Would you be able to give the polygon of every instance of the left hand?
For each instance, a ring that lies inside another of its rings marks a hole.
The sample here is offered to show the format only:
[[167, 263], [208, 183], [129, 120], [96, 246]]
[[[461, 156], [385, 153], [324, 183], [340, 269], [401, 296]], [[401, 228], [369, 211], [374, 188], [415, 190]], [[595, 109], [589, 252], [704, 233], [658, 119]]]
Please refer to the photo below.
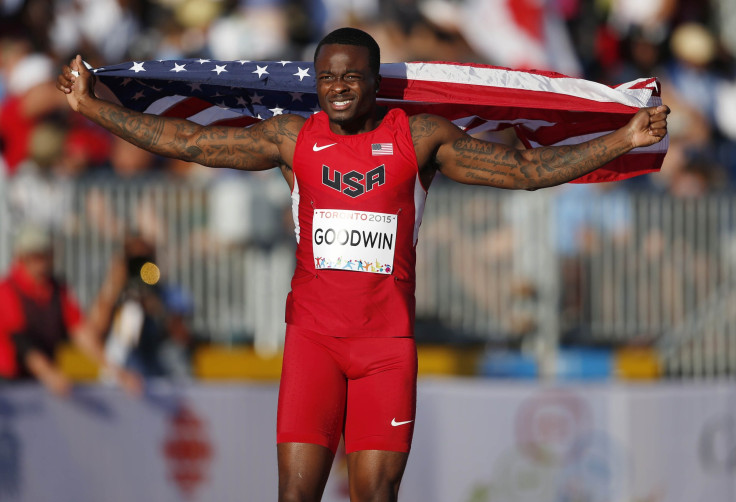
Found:
[[657, 107], [641, 108], [630, 121], [628, 125], [628, 131], [631, 142], [633, 148], [649, 146], [661, 141], [667, 135], [667, 116], [670, 112], [669, 106], [661, 105]]

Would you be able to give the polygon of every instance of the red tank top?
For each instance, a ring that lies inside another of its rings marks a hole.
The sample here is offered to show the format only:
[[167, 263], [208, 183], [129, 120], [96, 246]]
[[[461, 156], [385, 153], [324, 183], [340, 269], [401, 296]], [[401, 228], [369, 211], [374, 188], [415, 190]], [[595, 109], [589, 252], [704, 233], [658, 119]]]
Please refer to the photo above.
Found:
[[427, 195], [419, 180], [417, 162], [407, 116], [400, 109], [391, 109], [375, 130], [357, 135], [337, 135], [330, 130], [327, 116], [323, 111], [311, 116], [302, 127], [297, 140], [293, 169], [292, 210], [297, 241], [296, 266], [286, 307], [286, 322], [337, 337], [413, 337], [415, 314], [415, 268], [417, 235]]

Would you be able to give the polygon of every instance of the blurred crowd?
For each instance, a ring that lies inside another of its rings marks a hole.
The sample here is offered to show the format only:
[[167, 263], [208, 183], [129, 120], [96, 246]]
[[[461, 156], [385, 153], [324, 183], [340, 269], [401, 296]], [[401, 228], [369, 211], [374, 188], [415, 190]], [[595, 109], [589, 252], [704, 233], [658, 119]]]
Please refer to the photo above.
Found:
[[[663, 100], [671, 107], [669, 152], [660, 173], [608, 187], [560, 188], [560, 213], [577, 215], [582, 234], [561, 237], [561, 242], [574, 243], [578, 253], [585, 245], [585, 220], [574, 206], [579, 197], [618, 197], [618, 192], [648, 191], [690, 199], [730, 189], [736, 178], [736, 5], [736, 0], [51, 0], [0, 0], [0, 189], [10, 207], [13, 224], [30, 223], [59, 232], [74, 232], [72, 186], [87, 182], [112, 182], [126, 186], [139, 186], [154, 178], [207, 188], [217, 194], [208, 209], [215, 223], [206, 237], [191, 236], [191, 246], [210, 246], [213, 239], [226, 245], [248, 241], [266, 242], [288, 236], [288, 193], [270, 188], [279, 182], [275, 173], [240, 176], [236, 173], [210, 170], [195, 164], [155, 157], [115, 138], [69, 110], [64, 95], [54, 88], [57, 71], [78, 52], [93, 66], [129, 61], [199, 57], [227, 60], [311, 60], [315, 43], [329, 30], [350, 24], [370, 32], [381, 45], [383, 62], [434, 60], [483, 63], [522, 69], [550, 70], [611, 85], [651, 76], [661, 79]], [[86, 197], [86, 219], [102, 233], [123, 225], [105, 203], [102, 192]], [[162, 234], [142, 204], [134, 227], [142, 242], [150, 244]], [[147, 297], [149, 288], [124, 292], [125, 277], [119, 265], [115, 303], [122, 313], [128, 298]], [[181, 317], [151, 315], [167, 326], [166, 333], [188, 331]], [[179, 355], [174, 369], [166, 370], [160, 359], [143, 372], [186, 374]], [[623, 210], [610, 221], [599, 224], [615, 236], [628, 214]], [[245, 224], [239, 215], [250, 209], [263, 212]], [[177, 348], [181, 353], [191, 350], [187, 333]], [[166, 310], [167, 301], [158, 296], [153, 309]], [[110, 320], [102, 330], [110, 337]], [[156, 337], [157, 351], [166, 344]]]
[[[127, 179], [158, 170], [180, 179], [210, 177], [195, 166], [149, 158], [135, 162], [118, 159], [116, 141], [68, 112], [62, 94], [53, 90], [53, 81], [60, 66], [78, 52], [94, 67], [131, 60], [166, 59], [189, 57], [311, 60], [314, 45], [329, 29], [351, 24], [369, 31], [381, 44], [383, 62], [418, 60], [470, 61], [517, 68], [552, 70], [612, 85], [654, 75], [661, 79], [664, 99], [674, 111], [669, 122], [672, 146], [661, 174], [631, 184], [687, 197], [729, 186], [736, 166], [736, 71], [736, 34], [728, 28], [736, 25], [735, 0], [592, 0], [127, 0], [1, 0], [0, 7], [0, 137], [3, 164], [0, 173], [7, 178], [48, 171], [63, 181], [102, 172]], [[47, 188], [32, 184], [39, 176], [28, 176], [17, 196]]]

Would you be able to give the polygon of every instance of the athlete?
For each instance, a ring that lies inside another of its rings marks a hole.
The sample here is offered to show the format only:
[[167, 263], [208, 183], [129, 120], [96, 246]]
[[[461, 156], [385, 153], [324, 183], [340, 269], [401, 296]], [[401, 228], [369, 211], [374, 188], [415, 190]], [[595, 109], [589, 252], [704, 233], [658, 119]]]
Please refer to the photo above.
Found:
[[[581, 177], [630, 150], [660, 142], [666, 134], [667, 106], [640, 109], [624, 128], [580, 145], [519, 150], [472, 138], [444, 118], [426, 114], [408, 117], [402, 110], [383, 110], [375, 101], [380, 84], [378, 44], [365, 32], [345, 27], [328, 34], [315, 49], [316, 90], [322, 111], [307, 118], [281, 114], [245, 129], [219, 126], [201, 126], [184, 120], [140, 114], [94, 97], [93, 78], [78, 55], [58, 76], [57, 87], [67, 95], [70, 107], [130, 142], [155, 153], [211, 166], [254, 171], [279, 167], [291, 190], [297, 243], [297, 263], [286, 307], [287, 327], [277, 424], [279, 501], [316, 501], [321, 498], [340, 437], [345, 437], [351, 501], [395, 501], [409, 453], [415, 418], [416, 354], [414, 339], [415, 247], [427, 190], [437, 171], [457, 182], [513, 189], [534, 189], [556, 185]], [[345, 263], [365, 263], [364, 270], [341, 270]]]

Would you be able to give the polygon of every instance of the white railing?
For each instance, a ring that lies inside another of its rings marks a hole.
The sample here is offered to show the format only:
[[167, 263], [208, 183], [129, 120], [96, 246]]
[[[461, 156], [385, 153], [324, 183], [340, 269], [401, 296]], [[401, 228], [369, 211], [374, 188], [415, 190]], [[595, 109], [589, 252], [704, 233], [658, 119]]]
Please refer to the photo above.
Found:
[[[535, 192], [513, 192], [463, 186], [436, 181], [429, 194], [418, 246], [417, 292], [418, 338], [487, 341], [520, 346], [541, 356], [552, 356], [561, 342], [608, 344], [644, 343], [659, 346], [670, 374], [736, 374], [736, 195], [718, 195], [696, 200], [683, 200], [649, 193], [631, 194], [616, 186], [571, 185]], [[260, 176], [233, 176], [218, 184], [200, 187], [157, 180], [135, 184], [79, 184], [70, 186], [68, 213], [56, 230], [57, 268], [68, 278], [83, 305], [89, 305], [100, 286], [110, 260], [127, 230], [139, 232], [156, 245], [158, 263], [165, 281], [178, 286], [193, 298], [195, 330], [210, 340], [227, 344], [253, 339], [263, 351], [278, 350], [283, 336], [284, 301], [293, 269], [293, 230], [288, 228], [288, 194], [283, 182]], [[0, 266], [4, 271], [10, 259], [11, 235], [23, 211], [0, 203]]]

